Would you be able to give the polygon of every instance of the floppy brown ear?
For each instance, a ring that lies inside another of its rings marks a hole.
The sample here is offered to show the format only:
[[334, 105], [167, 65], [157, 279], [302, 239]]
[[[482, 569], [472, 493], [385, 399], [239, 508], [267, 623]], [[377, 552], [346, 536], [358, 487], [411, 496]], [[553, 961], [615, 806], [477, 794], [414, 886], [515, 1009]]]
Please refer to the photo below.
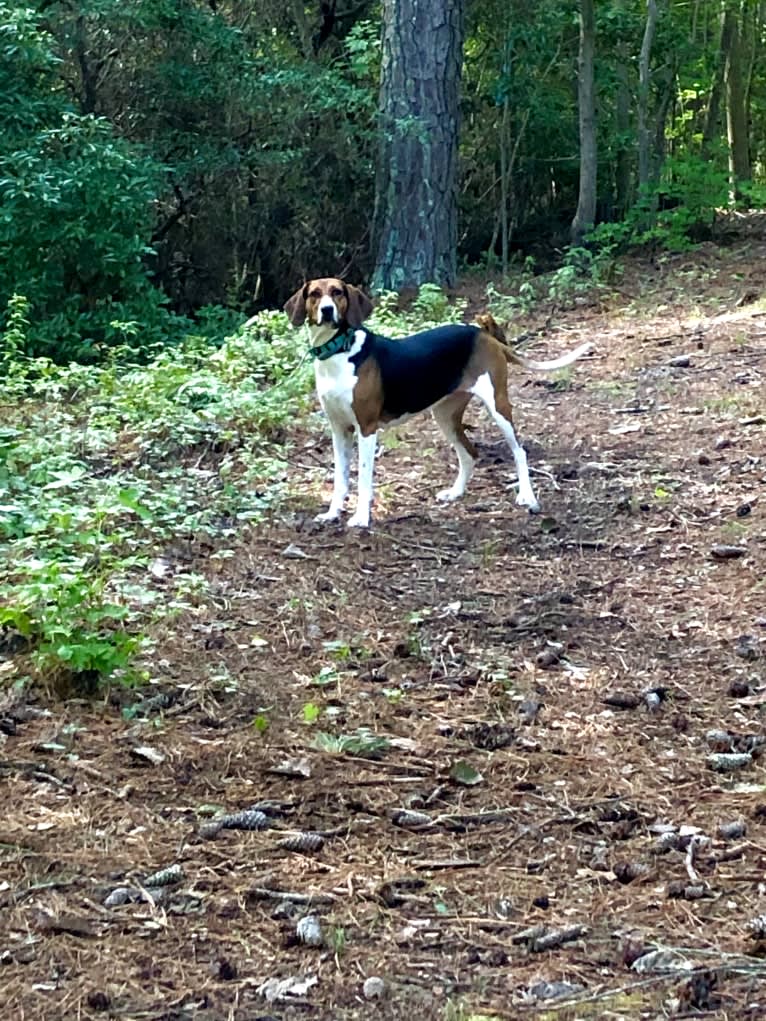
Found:
[[297, 327], [302, 325], [305, 321], [307, 313], [306, 306], [306, 300], [308, 289], [308, 283], [301, 288], [287, 301], [283, 307], [292, 326]]
[[350, 326], [360, 326], [363, 322], [371, 313], [373, 309], [373, 305], [370, 299], [360, 290], [352, 285], [347, 285], [348, 299], [348, 306], [346, 314], [346, 319]]

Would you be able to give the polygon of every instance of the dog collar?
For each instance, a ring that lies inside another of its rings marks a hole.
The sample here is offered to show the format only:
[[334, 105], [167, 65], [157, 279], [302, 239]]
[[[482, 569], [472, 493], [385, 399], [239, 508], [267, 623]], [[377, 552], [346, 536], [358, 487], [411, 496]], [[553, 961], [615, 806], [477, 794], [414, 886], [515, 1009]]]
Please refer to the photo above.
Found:
[[321, 360], [325, 360], [336, 354], [349, 351], [352, 347], [355, 341], [355, 329], [350, 327], [342, 331], [320, 346], [310, 348], [310, 352], [314, 358]]

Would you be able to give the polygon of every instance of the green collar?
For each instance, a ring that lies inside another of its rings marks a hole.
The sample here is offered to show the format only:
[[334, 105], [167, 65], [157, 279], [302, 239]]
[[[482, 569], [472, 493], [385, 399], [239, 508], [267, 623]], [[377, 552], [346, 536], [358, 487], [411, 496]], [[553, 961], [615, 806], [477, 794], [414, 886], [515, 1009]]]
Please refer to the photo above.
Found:
[[310, 348], [310, 352], [312, 356], [319, 360], [325, 360], [338, 353], [350, 351], [355, 341], [355, 328], [349, 327], [344, 331], [340, 332], [323, 344], [319, 346]]

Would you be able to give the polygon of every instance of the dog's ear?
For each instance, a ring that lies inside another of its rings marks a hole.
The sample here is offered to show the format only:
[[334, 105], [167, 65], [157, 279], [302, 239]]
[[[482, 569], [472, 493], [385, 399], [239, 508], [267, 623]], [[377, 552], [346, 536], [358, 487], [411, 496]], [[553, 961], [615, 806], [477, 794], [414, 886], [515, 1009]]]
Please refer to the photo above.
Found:
[[297, 327], [302, 325], [305, 321], [307, 313], [306, 306], [306, 300], [308, 292], [308, 282], [303, 287], [296, 291], [294, 295], [287, 301], [283, 307], [292, 326]]
[[373, 305], [370, 299], [360, 290], [352, 285], [347, 285], [348, 305], [346, 315], [346, 319], [350, 326], [356, 327], [361, 325], [369, 316], [373, 309]]

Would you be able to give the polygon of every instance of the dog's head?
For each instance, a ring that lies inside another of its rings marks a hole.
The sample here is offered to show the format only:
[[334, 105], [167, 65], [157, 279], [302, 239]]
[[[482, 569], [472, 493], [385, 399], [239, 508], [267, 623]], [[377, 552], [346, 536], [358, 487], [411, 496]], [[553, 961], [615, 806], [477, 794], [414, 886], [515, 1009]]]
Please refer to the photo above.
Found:
[[310, 325], [340, 325], [344, 323], [354, 327], [359, 326], [371, 313], [373, 306], [369, 298], [359, 289], [336, 278], [320, 278], [309, 281], [301, 288], [285, 303], [284, 308], [292, 325], [298, 327], [308, 320]]

